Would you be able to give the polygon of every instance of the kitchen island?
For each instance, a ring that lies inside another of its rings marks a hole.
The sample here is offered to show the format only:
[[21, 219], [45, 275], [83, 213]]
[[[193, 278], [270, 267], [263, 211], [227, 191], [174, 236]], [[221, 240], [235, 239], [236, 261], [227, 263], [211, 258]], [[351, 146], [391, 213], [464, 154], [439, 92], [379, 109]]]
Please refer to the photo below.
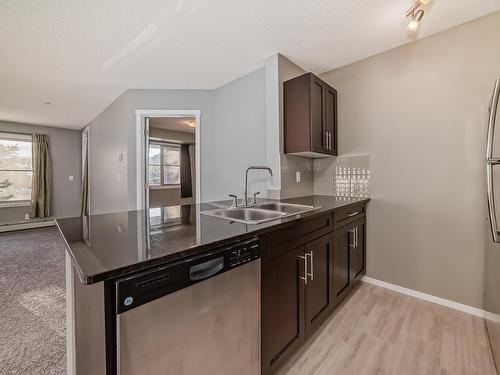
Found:
[[[315, 206], [315, 210], [255, 225], [233, 222], [204, 214], [202, 212], [229, 206], [231, 202], [218, 202], [177, 207], [177, 215], [170, 209], [156, 209], [157, 216], [143, 211], [133, 211], [63, 219], [57, 221], [57, 225], [65, 239], [74, 270], [74, 284], [76, 373], [117, 374], [117, 342], [116, 321], [119, 310], [116, 292], [116, 280], [132, 277], [143, 272], [162, 268], [207, 253], [231, 244], [245, 243], [249, 241], [273, 238], [273, 233], [287, 236], [287, 229], [305, 227], [319, 218], [327, 218], [329, 227], [321, 230], [322, 236], [330, 232], [337, 224], [331, 214], [347, 212], [345, 223], [364, 217], [364, 208], [369, 199], [322, 196], [309, 196], [286, 200], [282, 202]], [[362, 207], [362, 211], [348, 212], [352, 207]], [[299, 240], [292, 235], [290, 241]], [[264, 244], [261, 251], [267, 251]], [[263, 263], [262, 272], [267, 267]], [[266, 254], [260, 254], [266, 260]], [[329, 277], [333, 280], [333, 272]], [[362, 269], [364, 269], [364, 254]]]

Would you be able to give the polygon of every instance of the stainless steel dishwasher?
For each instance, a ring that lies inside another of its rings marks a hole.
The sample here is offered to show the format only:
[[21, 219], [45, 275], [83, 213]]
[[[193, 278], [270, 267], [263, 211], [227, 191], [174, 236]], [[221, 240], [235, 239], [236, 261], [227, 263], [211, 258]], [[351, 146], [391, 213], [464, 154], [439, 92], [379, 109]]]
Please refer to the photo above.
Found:
[[177, 263], [116, 281], [117, 311], [117, 369], [119, 375], [156, 375], [177, 374], [181, 375], [208, 374], [226, 375], [260, 374], [260, 251], [258, 239], [217, 249], [208, 253], [183, 260]]

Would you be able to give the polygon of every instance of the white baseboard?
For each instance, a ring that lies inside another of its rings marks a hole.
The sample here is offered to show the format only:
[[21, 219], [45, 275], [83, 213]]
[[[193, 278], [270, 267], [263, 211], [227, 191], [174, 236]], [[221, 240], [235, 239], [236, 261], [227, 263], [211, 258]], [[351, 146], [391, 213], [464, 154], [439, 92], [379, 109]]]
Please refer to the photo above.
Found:
[[9, 224], [1, 225], [0, 228], [0, 233], [2, 232], [6, 232], [22, 230], [29, 229], [39, 228], [52, 226], [56, 225], [54, 220], [42, 220], [40, 221], [35, 221], [23, 223]]
[[364, 282], [385, 288], [396, 292], [441, 305], [457, 310], [473, 315], [483, 318], [487, 317], [488, 313], [484, 310], [463, 304], [442, 298], [435, 296], [410, 289], [386, 282], [369, 277], [365, 276], [362, 279]]

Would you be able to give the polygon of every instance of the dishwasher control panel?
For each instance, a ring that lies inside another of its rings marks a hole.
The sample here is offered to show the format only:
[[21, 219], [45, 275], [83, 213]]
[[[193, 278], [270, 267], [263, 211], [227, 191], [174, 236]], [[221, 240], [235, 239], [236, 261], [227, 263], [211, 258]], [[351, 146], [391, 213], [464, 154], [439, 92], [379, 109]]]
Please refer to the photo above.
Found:
[[176, 262], [156, 267], [116, 280], [115, 285], [116, 289], [116, 312], [120, 314], [154, 300], [195, 284], [206, 280], [225, 272], [234, 270], [236, 272], [238, 267], [260, 258], [260, 241], [256, 238], [244, 241], [240, 241], [180, 260]]
[[260, 246], [258, 241], [256, 241], [245, 245], [239, 248], [233, 249], [232, 250], [229, 255], [229, 267], [235, 267], [259, 258], [260, 256]]

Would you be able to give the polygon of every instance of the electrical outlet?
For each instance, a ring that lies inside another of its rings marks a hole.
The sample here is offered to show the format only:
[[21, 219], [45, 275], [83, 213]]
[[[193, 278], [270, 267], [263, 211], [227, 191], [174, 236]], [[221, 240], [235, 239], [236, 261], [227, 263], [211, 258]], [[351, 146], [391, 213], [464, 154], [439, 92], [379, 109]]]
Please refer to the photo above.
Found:
[[30, 220], [30, 215], [31, 214], [27, 213], [23, 216], [25, 216], [25, 220]]
[[297, 183], [301, 182], [301, 173], [300, 171], [296, 171], [296, 181]]
[[73, 175], [69, 175], [69, 181], [73, 181], [74, 180], [74, 176]]

